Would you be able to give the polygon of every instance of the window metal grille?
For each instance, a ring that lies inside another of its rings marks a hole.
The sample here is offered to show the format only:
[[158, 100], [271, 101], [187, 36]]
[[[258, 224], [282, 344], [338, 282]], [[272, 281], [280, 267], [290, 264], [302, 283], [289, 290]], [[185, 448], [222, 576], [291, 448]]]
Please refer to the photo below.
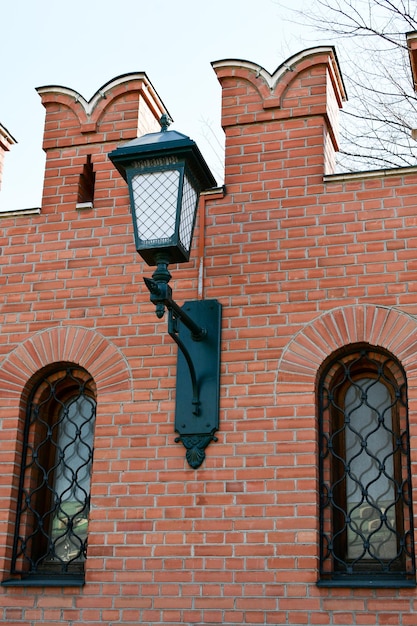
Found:
[[415, 585], [415, 572], [411, 492], [411, 482], [406, 379], [402, 367], [393, 357], [378, 350], [363, 346], [348, 354], [340, 355], [325, 367], [319, 384], [320, 458], [320, 581], [343, 584], [385, 586], [408, 582]]
[[21, 471], [16, 529], [13, 554], [12, 573], [28, 575], [59, 575], [83, 572], [83, 563], [86, 557], [88, 516], [90, 503], [90, 477], [93, 454], [93, 435], [96, 409], [94, 384], [92, 378], [83, 370], [75, 366], [67, 366], [44, 376], [32, 392], [28, 400]]

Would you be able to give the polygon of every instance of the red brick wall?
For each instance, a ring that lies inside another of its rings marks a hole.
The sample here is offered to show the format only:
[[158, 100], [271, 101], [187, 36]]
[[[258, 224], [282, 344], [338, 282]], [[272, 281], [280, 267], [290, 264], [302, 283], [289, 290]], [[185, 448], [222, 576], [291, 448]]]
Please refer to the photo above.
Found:
[[[95, 378], [98, 400], [86, 584], [83, 588], [1, 588], [0, 622], [11, 624], [155, 624], [414, 624], [415, 590], [326, 589], [317, 587], [318, 548], [316, 379], [321, 363], [335, 350], [348, 342], [365, 341], [387, 348], [403, 363], [410, 387], [410, 412], [413, 468], [417, 462], [417, 370], [414, 357], [417, 338], [415, 203], [417, 172], [414, 168], [366, 175], [328, 176], [337, 142], [336, 104], [341, 105], [343, 90], [333, 50], [323, 47], [292, 58], [291, 70], [279, 69], [274, 76], [247, 62], [226, 61], [213, 64], [222, 86], [223, 123], [226, 134], [226, 194], [206, 195], [201, 203], [192, 262], [172, 270], [174, 295], [179, 302], [200, 296], [219, 299], [223, 305], [221, 401], [219, 441], [210, 444], [203, 466], [194, 471], [186, 464], [183, 447], [174, 442], [175, 346], [166, 334], [166, 322], [158, 322], [141, 277], [151, 273], [135, 253], [126, 186], [106, 157], [113, 147], [135, 136], [145, 94], [139, 81], [128, 80], [108, 85], [107, 98], [90, 107], [63, 89], [40, 90], [47, 111], [45, 137], [47, 155], [44, 198], [41, 215], [1, 219], [0, 398], [0, 563], [3, 580], [9, 577], [24, 401], [30, 378], [43, 366], [62, 359], [79, 363]], [[89, 153], [97, 176], [93, 209], [77, 210], [77, 180]], [[161, 108], [156, 97], [144, 104], [146, 118], [158, 119]]]

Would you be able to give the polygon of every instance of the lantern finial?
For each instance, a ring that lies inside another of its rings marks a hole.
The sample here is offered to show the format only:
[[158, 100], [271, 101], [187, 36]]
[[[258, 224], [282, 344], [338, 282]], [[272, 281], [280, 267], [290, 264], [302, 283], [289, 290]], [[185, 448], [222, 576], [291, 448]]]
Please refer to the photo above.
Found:
[[169, 117], [165, 112], [164, 114], [162, 114], [159, 122], [161, 127], [161, 131], [164, 132], [166, 132], [171, 123], [171, 121]]

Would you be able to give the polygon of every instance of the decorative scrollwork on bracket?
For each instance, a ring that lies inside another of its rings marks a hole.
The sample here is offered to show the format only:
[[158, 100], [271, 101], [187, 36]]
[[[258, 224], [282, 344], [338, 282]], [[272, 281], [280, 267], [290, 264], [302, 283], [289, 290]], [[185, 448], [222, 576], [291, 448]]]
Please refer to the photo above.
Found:
[[192, 468], [196, 469], [201, 465], [205, 458], [205, 449], [211, 441], [218, 441], [217, 437], [212, 433], [208, 434], [192, 435], [180, 435], [175, 439], [175, 443], [182, 442], [186, 450], [186, 457], [187, 461]]

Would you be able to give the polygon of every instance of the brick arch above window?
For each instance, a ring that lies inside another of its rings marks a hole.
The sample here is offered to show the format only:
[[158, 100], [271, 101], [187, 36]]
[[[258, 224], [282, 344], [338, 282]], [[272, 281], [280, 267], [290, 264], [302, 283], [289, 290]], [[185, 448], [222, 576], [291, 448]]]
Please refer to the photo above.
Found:
[[127, 392], [131, 389], [131, 373], [128, 365], [124, 357], [115, 345], [94, 330], [73, 326], [57, 327], [39, 332], [20, 344], [0, 365], [0, 396], [5, 399], [20, 401], [22, 391], [30, 378], [42, 368], [52, 363], [62, 361], [75, 363], [88, 370], [96, 382], [98, 395]]
[[278, 385], [291, 385], [295, 392], [302, 386], [304, 391], [312, 391], [315, 387], [318, 369], [329, 355], [346, 345], [364, 342], [384, 348], [396, 356], [406, 370], [409, 387], [417, 386], [417, 319], [413, 316], [394, 308], [372, 305], [352, 305], [331, 310], [322, 314], [301, 330], [287, 346], [282, 355], [279, 366]]

